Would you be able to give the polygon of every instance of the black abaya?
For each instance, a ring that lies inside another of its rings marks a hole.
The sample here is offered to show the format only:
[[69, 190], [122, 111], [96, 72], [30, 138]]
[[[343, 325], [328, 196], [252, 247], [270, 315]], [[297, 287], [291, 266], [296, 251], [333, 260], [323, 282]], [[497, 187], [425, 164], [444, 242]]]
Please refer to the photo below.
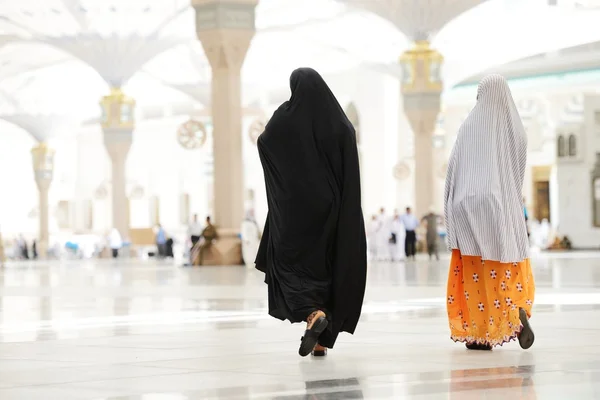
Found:
[[313, 311], [320, 310], [325, 312], [329, 321], [328, 329], [318, 338], [321, 345], [332, 348], [340, 331], [354, 332], [360, 316], [366, 281], [366, 239], [362, 212], [357, 143], [354, 129], [323, 79], [315, 70], [305, 68], [294, 71], [290, 79], [292, 98], [277, 109], [257, 142], [265, 177], [269, 210], [256, 262], [256, 268], [264, 272], [269, 294], [269, 314], [276, 318], [293, 322], [303, 322]]

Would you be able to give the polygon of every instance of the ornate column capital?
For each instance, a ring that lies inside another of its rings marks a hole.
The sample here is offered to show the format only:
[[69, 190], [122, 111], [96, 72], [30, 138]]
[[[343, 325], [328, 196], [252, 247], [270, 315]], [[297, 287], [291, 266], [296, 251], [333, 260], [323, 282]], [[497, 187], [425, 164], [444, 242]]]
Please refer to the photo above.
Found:
[[255, 10], [258, 0], [192, 0], [192, 4], [196, 12], [196, 27], [197, 35], [202, 44], [208, 59], [214, 72], [223, 69], [240, 69], [243, 64], [246, 54], [256, 30], [255, 25]]
[[55, 151], [49, 147], [46, 143], [42, 142], [32, 148], [31, 152], [32, 156], [32, 160], [36, 183], [39, 189], [48, 189], [53, 179], [54, 159]]
[[399, 60], [403, 70], [402, 85], [402, 90], [403, 94], [418, 93], [434, 93], [439, 96], [443, 89], [443, 85], [441, 77], [441, 68], [443, 61], [443, 56], [431, 47], [428, 41], [416, 41], [414, 47], [403, 54]]
[[100, 104], [102, 111], [101, 125], [104, 130], [108, 129], [111, 130], [115, 129], [120, 130], [133, 130], [135, 126], [134, 114], [136, 101], [133, 98], [126, 96], [120, 88], [112, 88], [109, 95], [102, 97]]

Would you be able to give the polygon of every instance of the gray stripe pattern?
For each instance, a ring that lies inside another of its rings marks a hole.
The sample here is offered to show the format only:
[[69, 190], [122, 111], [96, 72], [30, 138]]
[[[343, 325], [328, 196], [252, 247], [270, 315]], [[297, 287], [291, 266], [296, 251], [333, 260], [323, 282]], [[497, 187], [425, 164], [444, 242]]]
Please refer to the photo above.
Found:
[[506, 80], [501, 75], [489, 75], [480, 82], [477, 95], [477, 103], [460, 128], [449, 162], [445, 185], [444, 208], [449, 249], [459, 249], [463, 255], [481, 256], [483, 260], [493, 260], [503, 262], [519, 262], [527, 258], [529, 248], [522, 201], [522, 191], [527, 155], [527, 140], [525, 131]]

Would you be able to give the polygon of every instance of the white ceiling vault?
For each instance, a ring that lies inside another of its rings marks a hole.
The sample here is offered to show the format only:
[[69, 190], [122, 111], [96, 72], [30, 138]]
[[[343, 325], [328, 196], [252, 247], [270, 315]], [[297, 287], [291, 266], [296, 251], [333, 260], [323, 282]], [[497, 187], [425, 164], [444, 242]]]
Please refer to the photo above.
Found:
[[414, 41], [421, 40], [429, 40], [449, 22], [466, 11], [479, 5], [486, 0], [341, 0], [342, 2], [352, 6], [370, 11], [391, 22], [400, 31], [409, 38]]
[[[549, 5], [546, 0], [260, 0], [256, 13], [257, 31], [242, 71], [246, 103], [266, 96], [275, 89], [286, 86], [290, 71], [299, 66], [311, 66], [327, 74], [362, 66], [397, 75], [397, 59], [415, 40], [428, 39], [445, 57], [444, 76], [447, 87], [492, 66], [555, 49], [600, 40], [599, 10]], [[195, 33], [194, 12], [187, 0], [0, 0], [0, 89], [13, 90], [27, 80], [29, 85], [18, 93], [26, 106], [64, 109], [65, 104], [87, 117], [98, 112], [97, 100], [111, 86], [125, 85], [125, 90], [142, 104], [154, 104], [190, 98], [207, 99], [210, 70]], [[51, 101], [29, 100], [45, 93], [51, 93]], [[0, 114], [10, 107], [0, 98]]]

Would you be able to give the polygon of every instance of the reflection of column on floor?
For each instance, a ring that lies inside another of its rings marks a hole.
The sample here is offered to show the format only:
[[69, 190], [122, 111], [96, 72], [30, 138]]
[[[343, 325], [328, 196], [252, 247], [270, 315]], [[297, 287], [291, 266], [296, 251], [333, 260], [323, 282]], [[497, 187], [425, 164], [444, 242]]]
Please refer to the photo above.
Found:
[[102, 98], [101, 105], [103, 114], [101, 123], [104, 134], [104, 143], [111, 160], [112, 168], [111, 178], [112, 208], [112, 227], [117, 229], [124, 240], [129, 237], [128, 199], [126, 191], [126, 162], [129, 150], [131, 146], [134, 127], [134, 113], [135, 101], [127, 96], [119, 89], [115, 87], [109, 95]]
[[421, 216], [426, 213], [430, 206], [435, 205], [435, 189], [434, 152], [433, 135], [438, 114], [440, 110], [440, 97], [442, 90], [442, 85], [440, 73], [440, 67], [443, 60], [441, 54], [429, 47], [428, 41], [417, 41], [414, 48], [405, 52], [401, 59], [405, 73], [402, 83], [402, 90], [404, 110], [412, 128], [414, 137], [415, 183], [415, 214]]
[[48, 193], [53, 176], [54, 162], [54, 151], [47, 146], [47, 144], [42, 142], [32, 148], [31, 152], [36, 184], [39, 192], [39, 234], [37, 242], [37, 251], [40, 258], [46, 258], [49, 242], [48, 209]]
[[451, 371], [450, 378], [450, 399], [463, 399], [466, 392], [472, 393], [496, 389], [510, 390], [512, 397], [522, 400], [533, 400], [537, 399], [534, 382], [532, 378], [535, 374], [535, 366], [531, 365], [521, 365], [517, 367], [500, 367], [468, 369], [456, 369]]
[[243, 219], [244, 201], [244, 190], [242, 156], [242, 114], [241, 91], [241, 69], [248, 49], [255, 32], [255, 8], [258, 0], [191, 0], [196, 12], [196, 27], [198, 37], [202, 44], [212, 69], [212, 99], [214, 178], [214, 215], [215, 225], [219, 228], [220, 238], [217, 247], [220, 257], [219, 264], [241, 264], [241, 243], [238, 237]]
[[[50, 295], [48, 296], [39, 296], [38, 306], [39, 310], [39, 319], [42, 324], [40, 324], [36, 336], [36, 341], [49, 340], [56, 340], [57, 336], [56, 331], [47, 328], [52, 320], [53, 317], [52, 308], [54, 297]], [[42, 291], [49, 290], [51, 285], [50, 272], [49, 270], [41, 270], [39, 278], [39, 287]]]

